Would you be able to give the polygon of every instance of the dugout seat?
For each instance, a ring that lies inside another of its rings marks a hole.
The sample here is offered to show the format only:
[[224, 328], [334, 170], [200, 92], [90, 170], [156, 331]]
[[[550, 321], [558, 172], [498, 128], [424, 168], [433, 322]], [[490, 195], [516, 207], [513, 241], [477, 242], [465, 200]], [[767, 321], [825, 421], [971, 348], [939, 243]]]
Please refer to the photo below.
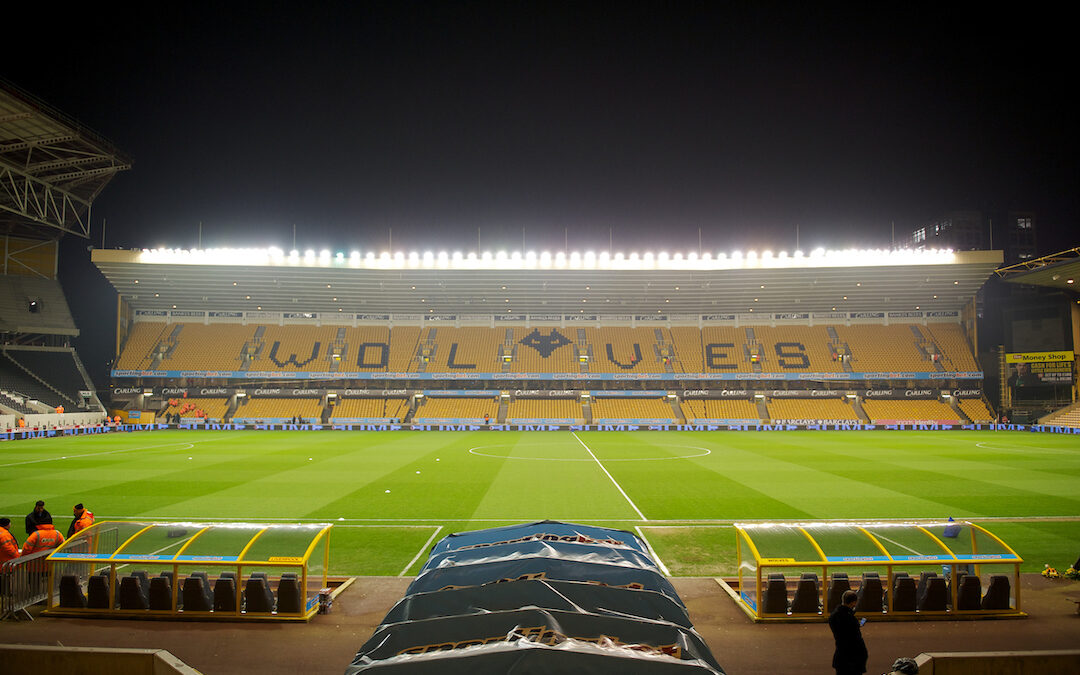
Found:
[[148, 596], [143, 593], [141, 579], [133, 575], [122, 577], [119, 588], [119, 603], [120, 609], [129, 610], [144, 610], [149, 609]]
[[295, 575], [283, 574], [279, 582], [278, 589], [277, 613], [301, 613], [303, 610], [303, 599], [298, 581]]
[[797, 584], [791, 605], [791, 613], [818, 613], [820, 609], [820, 588], [817, 575], [813, 573], [803, 573]]
[[936, 572], [929, 572], [925, 571], [920, 573], [917, 591], [917, 601], [921, 603], [926, 593], [929, 579], [937, 576]]
[[94, 609], [111, 609], [109, 597], [109, 577], [98, 574], [90, 576], [88, 580], [87, 597], [87, 607]]
[[[167, 577], [163, 572], [161, 576], [152, 578], [149, 585], [149, 608], [152, 610], [164, 610], [168, 611], [172, 609], [172, 594], [171, 573]], [[178, 598], [178, 604], [182, 606], [182, 598]]]
[[142, 593], [148, 600], [149, 594], [149, 579], [146, 570], [136, 570], [131, 573], [131, 575], [139, 579]]
[[918, 611], [945, 611], [947, 607], [948, 594], [947, 585], [945, 579], [935, 574], [926, 578], [926, 590], [923, 596], [919, 599], [918, 606]]
[[770, 574], [767, 580], [763, 599], [764, 613], [779, 613], [786, 614], [788, 607], [788, 600], [786, 582], [783, 574]]
[[856, 611], [866, 613], [881, 613], [883, 610], [883, 590], [880, 578], [879, 573], [875, 572], [864, 572], [861, 585], [857, 593], [858, 598], [856, 606]]
[[982, 597], [981, 608], [985, 610], [1002, 610], [1010, 608], [1010, 584], [1009, 577], [1005, 575], [991, 575], [986, 594]]
[[237, 610], [236, 597], [236, 588], [235, 579], [227, 576], [224, 572], [217, 580], [214, 585], [213, 594], [214, 598], [213, 605], [214, 612], [226, 612], [235, 613]]
[[76, 575], [65, 575], [61, 577], [59, 589], [60, 597], [60, 607], [86, 608], [87, 604], [87, 599], [84, 593], [80, 582]]
[[269, 613], [273, 611], [273, 594], [267, 582], [265, 575], [261, 576], [255, 576], [254, 574], [247, 580], [244, 592], [245, 606], [246, 613]]
[[182, 589], [183, 601], [183, 607], [185, 612], [208, 612], [212, 610], [213, 602], [210, 591], [205, 582], [205, 572], [200, 576], [196, 576], [200, 573], [194, 573], [183, 581]]
[[894, 578], [892, 611], [897, 612], [915, 612], [917, 604], [917, 588], [915, 580], [906, 573], [898, 573]]
[[957, 610], [979, 610], [982, 592], [981, 586], [981, 582], [978, 576], [971, 574], [958, 574], [959, 585], [957, 589]]
[[837, 572], [832, 574], [829, 582], [827, 596], [827, 605], [826, 610], [830, 612], [842, 603], [842, 597], [844, 592], [851, 589], [848, 574], [843, 572]]

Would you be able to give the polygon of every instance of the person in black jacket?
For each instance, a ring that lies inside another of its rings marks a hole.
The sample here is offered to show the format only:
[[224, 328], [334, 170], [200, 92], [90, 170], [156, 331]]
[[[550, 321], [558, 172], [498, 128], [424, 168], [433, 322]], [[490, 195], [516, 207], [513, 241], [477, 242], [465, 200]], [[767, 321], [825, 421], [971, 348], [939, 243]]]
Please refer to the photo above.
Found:
[[38, 500], [35, 505], [34, 510], [25, 517], [25, 529], [28, 536], [37, 531], [37, 526], [47, 522], [51, 523], [51, 515], [44, 507], [44, 501]]
[[861, 634], [860, 622], [854, 614], [858, 596], [854, 591], [848, 590], [842, 595], [842, 604], [835, 608], [829, 618], [829, 625], [835, 640], [835, 648], [832, 665], [838, 675], [861, 675], [866, 672], [868, 652]]

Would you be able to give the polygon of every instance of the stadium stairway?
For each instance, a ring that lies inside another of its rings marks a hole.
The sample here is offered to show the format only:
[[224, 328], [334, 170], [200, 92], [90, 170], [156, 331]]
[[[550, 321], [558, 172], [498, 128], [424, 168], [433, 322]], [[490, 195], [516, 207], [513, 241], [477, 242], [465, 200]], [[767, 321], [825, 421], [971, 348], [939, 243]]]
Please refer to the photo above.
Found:
[[870, 424], [871, 422], [869, 417], [863, 408], [861, 399], [857, 397], [851, 400], [853, 409], [859, 417], [861, 422], [865, 424]]
[[676, 422], [681, 423], [685, 423], [686, 417], [682, 410], [679, 402], [677, 398], [669, 398], [668, 400], [673, 412]]
[[948, 399], [950, 408], [957, 414], [958, 418], [962, 423], [969, 424], [974, 421], [960, 408], [959, 399], [954, 396]]
[[508, 401], [500, 396], [500, 400], [496, 415], [496, 422], [500, 424], [504, 424], [508, 414]]
[[761, 420], [769, 420], [770, 418], [765, 399], [763, 398], [755, 398], [755, 405], [758, 416]]

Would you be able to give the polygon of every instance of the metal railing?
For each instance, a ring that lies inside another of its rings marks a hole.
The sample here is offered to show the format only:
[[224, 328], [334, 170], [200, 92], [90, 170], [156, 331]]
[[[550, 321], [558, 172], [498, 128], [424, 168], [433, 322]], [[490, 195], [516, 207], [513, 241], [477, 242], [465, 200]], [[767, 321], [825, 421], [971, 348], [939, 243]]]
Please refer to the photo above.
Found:
[[26, 608], [43, 601], [47, 599], [49, 594], [48, 581], [48, 572], [44, 560], [52, 553], [51, 549], [8, 560], [0, 566], [0, 620], [10, 617], [19, 618], [20, 614], [32, 619]]

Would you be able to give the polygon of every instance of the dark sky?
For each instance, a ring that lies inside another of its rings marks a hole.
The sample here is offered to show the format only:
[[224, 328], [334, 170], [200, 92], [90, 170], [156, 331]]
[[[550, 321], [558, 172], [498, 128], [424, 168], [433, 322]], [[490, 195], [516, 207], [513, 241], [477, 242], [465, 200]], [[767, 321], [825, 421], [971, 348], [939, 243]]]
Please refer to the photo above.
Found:
[[[612, 227], [616, 249], [696, 250], [699, 227], [707, 249], [794, 249], [797, 223], [802, 248], [889, 244], [891, 222], [901, 234], [950, 210], [975, 209], [996, 217], [1012, 209], [1035, 210], [1045, 251], [1076, 245], [1078, 147], [1072, 91], [1077, 63], [1067, 20], [1046, 8], [1011, 7], [1006, 14], [908, 2], [892, 8], [716, 2], [648, 3], [294, 3], [162, 4], [111, 14], [96, 3], [79, 10], [5, 9], [17, 36], [0, 43], [0, 73], [113, 140], [135, 159], [135, 168], [113, 180], [95, 206], [94, 245], [100, 245], [100, 220], [107, 219], [107, 246], [193, 246], [202, 221], [204, 246], [291, 246], [294, 224], [299, 248], [385, 248], [391, 226], [396, 249], [474, 249], [479, 226], [483, 248], [520, 248], [544, 248], [561, 249], [568, 228], [570, 249], [605, 248]], [[78, 267], [86, 244], [67, 242], [65, 266]]]

